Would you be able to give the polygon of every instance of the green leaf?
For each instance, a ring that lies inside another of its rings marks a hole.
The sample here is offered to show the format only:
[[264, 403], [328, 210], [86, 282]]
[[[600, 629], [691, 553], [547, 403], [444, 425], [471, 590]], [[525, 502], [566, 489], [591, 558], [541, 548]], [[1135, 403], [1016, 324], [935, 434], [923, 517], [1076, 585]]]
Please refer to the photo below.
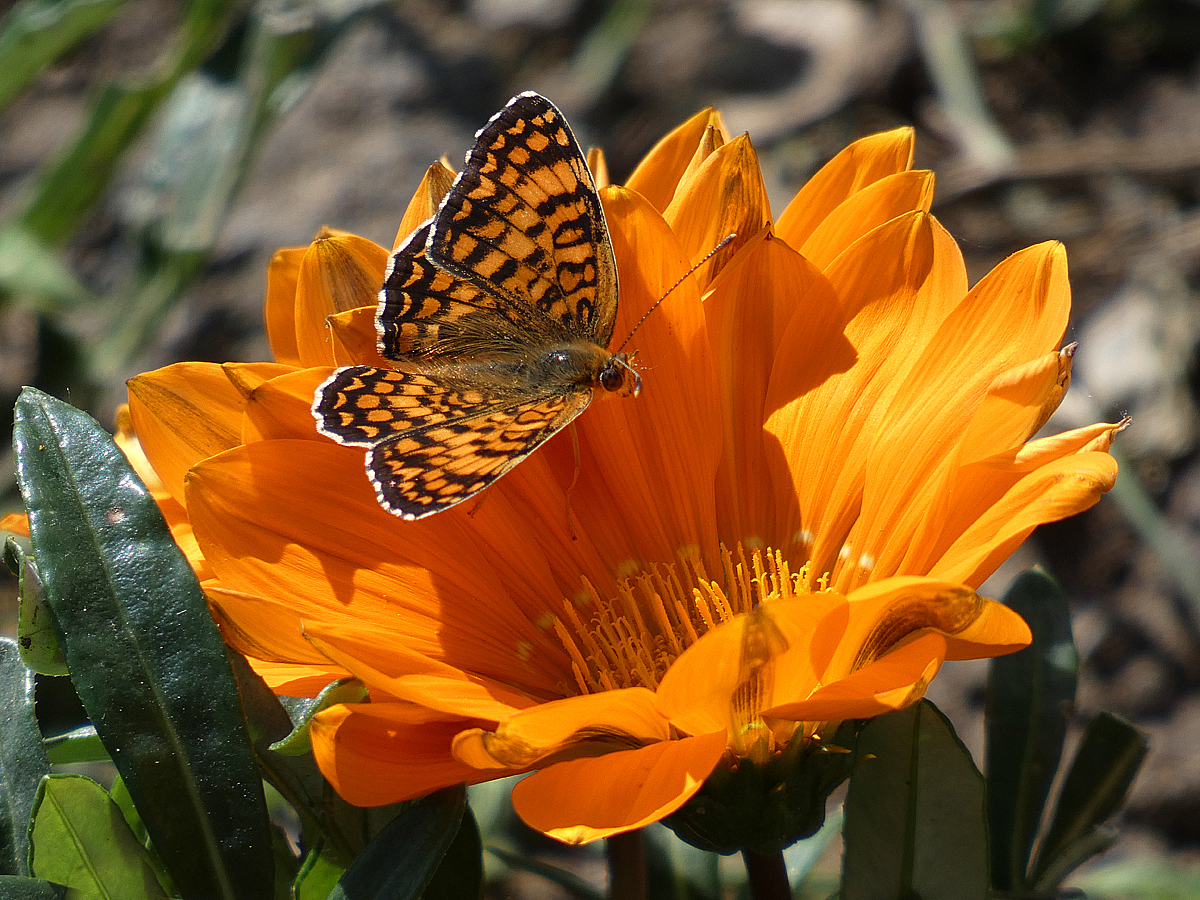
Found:
[[49, 676], [62, 676], [67, 674], [66, 662], [58, 638], [52, 611], [44, 595], [40, 576], [32, 558], [26, 555], [14, 538], [10, 537], [5, 544], [4, 552], [6, 564], [18, 575], [18, 622], [17, 629], [20, 655], [25, 665], [36, 673]]
[[1038, 890], [1054, 890], [1080, 862], [1107, 848], [1106, 834], [1099, 829], [1113, 816], [1123, 801], [1148, 750], [1147, 738], [1130, 724], [1109, 713], [1100, 713], [1090, 721], [1065, 777], [1056, 806], [1036, 861], [1033, 879]]
[[270, 894], [272, 882], [270, 835], [261, 782], [253, 762], [227, 657], [196, 578], [172, 538], [154, 501], [106, 433], [90, 417], [34, 389], [26, 388], [17, 401], [14, 431], [19, 477], [29, 516], [31, 537], [72, 676], [83, 705], [127, 786], [158, 851], [186, 898], [258, 900]]
[[983, 780], [949, 722], [932, 703], [924, 701], [913, 707], [873, 719], [861, 731], [855, 751], [859, 761], [852, 774], [845, 807], [845, 848], [842, 897], [846, 900], [970, 900], [988, 895], [988, 866]]
[[33, 847], [33, 871], [36, 876], [67, 886], [78, 900], [109, 900], [120, 897], [153, 899], [166, 898], [150, 867], [145, 849], [129, 829], [121, 812], [100, 785], [85, 777], [76, 775], [49, 775], [44, 778], [38, 793], [31, 836]]
[[422, 900], [478, 900], [483, 896], [484, 875], [480, 832], [470, 807], [466, 805], [456, 834], [433, 876], [420, 896]]
[[1065, 595], [1049, 576], [1037, 569], [1020, 574], [1006, 593], [1003, 601], [1027, 621], [1033, 636], [1031, 645], [1022, 651], [990, 660], [985, 710], [987, 793], [993, 887], [999, 890], [1018, 890], [1026, 887], [1030, 856], [1052, 783], [1058, 768], [1077, 685], [1078, 656], [1073, 640], [1070, 612]]
[[42, 69], [55, 61], [81, 39], [106, 24], [123, 4], [125, 0], [26, 0], [12, 8], [0, 23], [0, 110], [4, 109]]
[[296, 878], [293, 888], [293, 896], [298, 900], [326, 900], [344, 874], [347, 866], [334, 858], [323, 853], [319, 847], [308, 854]]
[[303, 706], [292, 712], [295, 723], [290, 733], [283, 739], [270, 744], [270, 750], [289, 756], [296, 756], [311, 752], [310, 728], [313, 717], [319, 712], [331, 706], [341, 703], [360, 703], [365, 701], [368, 695], [366, 687], [356, 679], [346, 678], [334, 682], [326, 686], [315, 699], [304, 701]]
[[53, 884], [45, 880], [20, 876], [0, 875], [0, 896], [8, 900], [65, 900], [67, 888], [61, 885]]
[[71, 731], [45, 739], [44, 744], [51, 763], [55, 765], [63, 765], [112, 760], [109, 754], [92, 725], [85, 725]]
[[179, 894], [170, 875], [153, 845], [145, 826], [122, 778], [117, 776], [109, 791], [109, 797], [120, 810], [127, 824], [137, 840], [147, 850], [147, 861], [153, 870], [158, 881], [173, 897]]
[[386, 826], [348, 869], [336, 888], [329, 896], [329, 900], [415, 900], [420, 897], [457, 834], [465, 806], [465, 789], [461, 785], [439, 791], [409, 806]]
[[0, 639], [0, 802], [0, 874], [30, 875], [28, 830], [39, 782], [49, 771], [49, 764], [34, 711], [34, 675], [22, 663], [17, 645], [9, 639]]

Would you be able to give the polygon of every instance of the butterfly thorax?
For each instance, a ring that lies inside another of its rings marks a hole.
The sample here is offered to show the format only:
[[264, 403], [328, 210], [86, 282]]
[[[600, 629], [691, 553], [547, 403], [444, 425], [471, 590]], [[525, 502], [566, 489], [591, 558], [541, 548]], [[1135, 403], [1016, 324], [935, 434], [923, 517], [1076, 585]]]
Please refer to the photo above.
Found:
[[448, 383], [467, 387], [484, 382], [508, 392], [531, 394], [550, 392], [561, 392], [590, 387], [601, 388], [621, 396], [636, 396], [640, 390], [641, 378], [629, 363], [628, 354], [615, 354], [589, 341], [576, 340], [553, 344], [534, 353], [497, 353], [477, 356], [474, 360], [437, 366], [436, 370], [440, 378]]

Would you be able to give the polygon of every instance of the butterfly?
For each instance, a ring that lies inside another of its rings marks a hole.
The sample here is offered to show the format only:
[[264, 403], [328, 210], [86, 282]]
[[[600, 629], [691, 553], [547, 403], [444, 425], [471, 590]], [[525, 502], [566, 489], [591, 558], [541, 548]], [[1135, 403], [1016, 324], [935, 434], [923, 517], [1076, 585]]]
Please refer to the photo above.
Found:
[[530, 91], [516, 96], [479, 131], [463, 168], [436, 213], [391, 254], [376, 313], [377, 349], [395, 368], [359, 365], [337, 369], [315, 392], [312, 410], [320, 432], [344, 445], [366, 447], [366, 469], [380, 505], [404, 519], [417, 519], [443, 511], [482, 492], [585, 410], [597, 388], [622, 396], [638, 395], [642, 383], [627, 354], [608, 350], [616, 319], [619, 287], [614, 253], [599, 196], [582, 151], [560, 111], [544, 97]]

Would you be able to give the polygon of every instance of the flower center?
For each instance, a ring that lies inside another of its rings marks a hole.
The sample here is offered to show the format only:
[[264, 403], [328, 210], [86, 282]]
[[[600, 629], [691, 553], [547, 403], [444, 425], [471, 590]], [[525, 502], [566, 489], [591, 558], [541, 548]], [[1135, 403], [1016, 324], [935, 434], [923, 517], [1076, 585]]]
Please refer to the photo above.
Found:
[[781, 552], [769, 549], [747, 549], [739, 543], [735, 553], [721, 545], [722, 579], [711, 580], [697, 554], [679, 553], [676, 563], [658, 565], [620, 581], [617, 596], [602, 600], [591, 583], [584, 579], [582, 591], [573, 599], [564, 599], [562, 614], [554, 618], [552, 629], [571, 659], [575, 685], [562, 685], [564, 693], [586, 694], [638, 686], [655, 690], [668, 667], [698, 638], [717, 625], [754, 608], [769, 597], [790, 597], [811, 592], [805, 585], [805, 570], [792, 574]]

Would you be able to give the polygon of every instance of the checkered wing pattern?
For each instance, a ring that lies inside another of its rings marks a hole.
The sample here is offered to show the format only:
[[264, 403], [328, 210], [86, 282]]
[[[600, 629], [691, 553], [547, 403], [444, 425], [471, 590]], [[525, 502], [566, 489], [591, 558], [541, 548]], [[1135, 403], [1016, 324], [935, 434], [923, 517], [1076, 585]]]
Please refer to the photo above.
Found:
[[569, 334], [607, 347], [615, 323], [618, 291], [615, 262], [601, 204], [583, 153], [559, 110], [539, 94], [527, 93], [517, 96], [480, 131], [463, 169], [436, 214], [427, 252], [437, 265], [467, 281], [504, 298], [512, 307], [531, 307]]
[[381, 505], [404, 518], [415, 519], [447, 508], [482, 491], [580, 413], [591, 399], [591, 390], [552, 394], [536, 398], [452, 384], [431, 375], [364, 366], [341, 368], [318, 390], [314, 406], [322, 432], [337, 434], [343, 444], [367, 447], [367, 469]]

